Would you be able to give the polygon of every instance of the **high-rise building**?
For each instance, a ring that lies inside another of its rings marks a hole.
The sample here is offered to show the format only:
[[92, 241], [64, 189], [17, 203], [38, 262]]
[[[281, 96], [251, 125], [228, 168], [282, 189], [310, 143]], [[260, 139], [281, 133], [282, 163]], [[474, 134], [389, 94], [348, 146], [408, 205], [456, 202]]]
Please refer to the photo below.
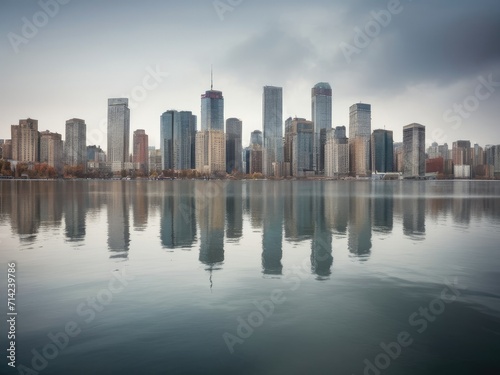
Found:
[[350, 106], [349, 139], [350, 161], [350, 171], [353, 176], [367, 176], [371, 175], [371, 166], [370, 159], [371, 155], [370, 150], [371, 126], [371, 104], [358, 103]]
[[149, 157], [148, 146], [149, 148], [148, 140], [148, 136], [143, 129], [139, 129], [134, 131], [133, 138], [133, 158], [134, 168], [142, 171], [147, 174], [148, 168], [148, 161]]
[[236, 118], [230, 118], [226, 120], [226, 172], [231, 173], [234, 171], [243, 172], [242, 167], [242, 121]]
[[258, 144], [253, 144], [251, 147], [249, 161], [250, 165], [249, 166], [249, 172], [247, 172], [251, 174], [256, 173], [262, 173], [262, 146]]
[[75, 118], [66, 121], [64, 149], [64, 154], [65, 164], [72, 166], [82, 166], [86, 167], [87, 158], [86, 139], [86, 125], [84, 120]]
[[107, 145], [107, 160], [111, 167], [113, 172], [119, 171], [124, 169], [124, 163], [129, 162], [130, 132], [130, 111], [128, 107], [128, 99], [124, 98], [113, 98], [108, 100], [108, 122]]
[[312, 89], [312, 121], [314, 124], [314, 153], [313, 168], [317, 173], [322, 174], [324, 170], [324, 149], [325, 143], [321, 141], [321, 130], [325, 129], [324, 133], [326, 138], [326, 130], [332, 128], [332, 90], [330, 84], [322, 82], [315, 85]]
[[12, 125], [11, 128], [12, 154], [12, 159], [21, 162], [37, 162], [39, 159], [39, 143], [38, 120], [28, 118], [24, 120], [20, 120], [18, 125]]
[[6, 139], [3, 144], [2, 147], [2, 158], [6, 160], [8, 160], [12, 159], [12, 140], [10, 139]]
[[224, 131], [224, 100], [222, 92], [213, 90], [213, 83], [211, 89], [201, 96], [201, 131], [196, 134], [195, 149], [195, 164], [198, 172], [207, 174], [222, 173], [226, 172], [226, 143]]
[[223, 95], [221, 91], [216, 91], [211, 89], [201, 96], [201, 131], [214, 130], [224, 132], [224, 100]]
[[450, 159], [449, 150], [448, 144], [446, 143], [443, 145], [439, 145], [438, 148], [438, 156], [443, 158], [445, 161], [449, 159]]
[[461, 140], [453, 142], [452, 149], [452, 157], [454, 165], [472, 165], [471, 148], [471, 142], [467, 140]]
[[472, 163], [473, 167], [475, 167], [486, 164], [485, 163], [485, 158], [484, 149], [480, 146], [478, 144], [474, 144], [473, 151], [472, 159]]
[[345, 126], [339, 126], [334, 129], [327, 130], [326, 134], [325, 157], [325, 175], [329, 177], [344, 177], [349, 175], [349, 148], [348, 139], [346, 136], [346, 130]]
[[40, 133], [40, 163], [46, 163], [57, 170], [61, 170], [63, 163], [63, 145], [62, 136], [57, 133], [53, 133], [48, 130]]
[[160, 141], [161, 145], [162, 161], [162, 170], [172, 169], [177, 170], [185, 170], [192, 169], [193, 143], [193, 134], [196, 135], [196, 117], [190, 111], [183, 111], [179, 112], [174, 110], [164, 112], [161, 118]]
[[380, 172], [384, 173], [393, 171], [393, 132], [391, 131], [380, 129], [376, 129], [378, 130], [374, 130], [371, 139], [371, 153], [372, 165], [371, 170], [374, 172]]
[[106, 161], [106, 157], [105, 153], [101, 148], [100, 146], [92, 145], [88, 146], [87, 147], [87, 161], [102, 163]]
[[313, 171], [313, 161], [314, 155], [313, 151], [314, 133], [314, 123], [301, 118], [288, 118], [285, 123], [285, 164], [289, 163], [291, 169], [290, 173], [294, 176], [304, 176], [308, 172]]
[[226, 155], [225, 146], [226, 146], [224, 133], [216, 130], [209, 130], [205, 131], [199, 131], [196, 135], [196, 170], [200, 173], [209, 175], [217, 173], [224, 173], [226, 170], [226, 163], [225, 159]]
[[275, 168], [273, 167], [273, 163], [283, 163], [283, 89], [280, 87], [266, 86], [263, 89], [263, 173], [267, 176], [273, 176]]
[[403, 176], [406, 178], [425, 177], [425, 126], [415, 123], [403, 126]]
[[261, 146], [262, 148], [263, 144], [263, 140], [262, 131], [258, 130], [256, 130], [251, 133], [250, 144], [251, 145], [257, 144]]
[[0, 139], [0, 159], [4, 158], [3, 157], [2, 155], [3, 151], [3, 145], [5, 141], [4, 139]]
[[393, 160], [394, 166], [393, 171], [396, 172], [402, 173], [403, 171], [403, 143], [401, 142], [394, 142], [393, 147]]

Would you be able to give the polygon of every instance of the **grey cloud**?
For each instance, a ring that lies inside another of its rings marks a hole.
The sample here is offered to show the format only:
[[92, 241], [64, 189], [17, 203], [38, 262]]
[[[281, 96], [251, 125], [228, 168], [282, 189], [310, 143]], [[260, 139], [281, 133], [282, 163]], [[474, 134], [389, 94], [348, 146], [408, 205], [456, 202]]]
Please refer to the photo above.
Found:
[[225, 73], [230, 74], [245, 80], [248, 84], [251, 81], [259, 85], [267, 83], [265, 82], [278, 84], [298, 74], [302, 71], [309, 69], [313, 61], [317, 60], [317, 53], [312, 43], [308, 39], [293, 36], [285, 31], [277, 28], [271, 28], [258, 33], [248, 38], [244, 42], [229, 49], [220, 63]]

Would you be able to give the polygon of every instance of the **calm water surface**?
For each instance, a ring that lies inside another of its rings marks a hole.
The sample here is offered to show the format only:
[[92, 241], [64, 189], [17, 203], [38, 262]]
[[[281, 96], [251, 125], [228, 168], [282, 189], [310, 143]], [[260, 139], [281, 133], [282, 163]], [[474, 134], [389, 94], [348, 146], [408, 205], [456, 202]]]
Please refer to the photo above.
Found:
[[[44, 374], [496, 374], [500, 372], [500, 183], [492, 182], [249, 181], [0, 181], [0, 303], [7, 314], [7, 263], [15, 260], [17, 272], [16, 363]], [[5, 322], [0, 329], [3, 354], [8, 348]], [[21, 373], [8, 367], [2, 355], [0, 374]]]

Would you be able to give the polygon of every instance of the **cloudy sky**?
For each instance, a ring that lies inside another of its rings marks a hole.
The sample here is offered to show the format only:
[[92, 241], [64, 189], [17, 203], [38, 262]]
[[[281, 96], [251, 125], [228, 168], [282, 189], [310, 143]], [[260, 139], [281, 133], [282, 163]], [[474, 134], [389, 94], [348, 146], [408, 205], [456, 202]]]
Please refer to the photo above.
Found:
[[146, 129], [152, 145], [159, 146], [159, 116], [168, 109], [189, 110], [200, 117], [200, 95], [210, 88], [210, 65], [214, 70], [214, 89], [223, 91], [225, 102], [225, 118], [237, 117], [243, 120], [244, 144], [248, 143], [251, 131], [262, 128], [262, 87], [266, 85], [282, 86], [284, 90], [284, 116], [311, 118], [310, 90], [317, 82], [328, 81], [333, 87], [333, 126], [348, 125], [350, 105], [359, 102], [372, 103], [372, 129], [383, 128], [393, 130], [396, 142], [401, 140], [403, 125], [416, 122], [427, 126], [427, 143], [469, 139], [480, 144], [500, 144], [500, 2], [496, 0], [398, 0], [382, 1], [358, 0], [181, 0], [175, 1], [133, 0], [0, 0], [0, 66], [1, 82], [0, 138], [10, 138], [10, 126], [27, 117], [39, 119], [39, 129], [63, 133], [65, 121], [76, 116], [87, 122], [88, 144], [106, 145], [107, 98], [129, 96], [131, 103], [131, 129]]

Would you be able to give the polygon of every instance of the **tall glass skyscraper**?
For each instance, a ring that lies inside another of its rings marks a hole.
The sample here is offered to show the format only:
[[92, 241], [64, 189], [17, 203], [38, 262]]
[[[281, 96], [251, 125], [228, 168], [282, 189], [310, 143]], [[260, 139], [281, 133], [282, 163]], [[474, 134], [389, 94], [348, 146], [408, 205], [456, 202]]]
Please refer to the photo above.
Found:
[[196, 116], [192, 115], [192, 112], [186, 111], [179, 112], [174, 110], [168, 110], [161, 117], [160, 134], [162, 165], [162, 169], [166, 170], [170, 169], [179, 170], [183, 170], [192, 169], [193, 161], [193, 140], [196, 130]]
[[237, 171], [242, 172], [242, 121], [236, 118], [230, 118], [226, 120], [226, 169], [227, 173], [231, 173], [236, 170]]
[[210, 90], [205, 92], [201, 97], [201, 131], [214, 130], [220, 131], [224, 132], [224, 100], [223, 95], [221, 91]]
[[314, 170], [319, 174], [324, 174], [324, 141], [322, 145], [320, 134], [322, 129], [332, 129], [332, 90], [330, 84], [322, 82], [315, 85], [312, 89], [312, 120], [314, 124], [314, 143], [313, 148], [314, 150], [313, 165]]
[[86, 167], [87, 158], [86, 139], [86, 125], [84, 120], [74, 118], [66, 121], [65, 135], [64, 150], [65, 164], [72, 166], [82, 165]]
[[425, 176], [425, 126], [415, 123], [403, 127], [403, 177], [408, 178], [421, 177]]
[[384, 173], [393, 171], [393, 157], [394, 153], [393, 148], [393, 133], [394, 132], [382, 129], [378, 129], [373, 131], [372, 138], [371, 137], [372, 166], [371, 168], [372, 172], [382, 172]]
[[371, 104], [358, 103], [350, 107], [349, 140], [350, 173], [355, 176], [368, 176], [371, 174], [370, 151], [371, 125]]
[[263, 171], [264, 175], [269, 176], [274, 176], [273, 163], [283, 163], [283, 91], [281, 87], [265, 86], [263, 93], [263, 136], [264, 140]]
[[128, 99], [124, 98], [113, 98], [108, 100], [107, 155], [107, 160], [111, 165], [112, 171], [119, 171], [125, 168], [123, 164], [129, 161], [130, 153], [129, 154], [130, 136], [130, 111], [128, 107]]

